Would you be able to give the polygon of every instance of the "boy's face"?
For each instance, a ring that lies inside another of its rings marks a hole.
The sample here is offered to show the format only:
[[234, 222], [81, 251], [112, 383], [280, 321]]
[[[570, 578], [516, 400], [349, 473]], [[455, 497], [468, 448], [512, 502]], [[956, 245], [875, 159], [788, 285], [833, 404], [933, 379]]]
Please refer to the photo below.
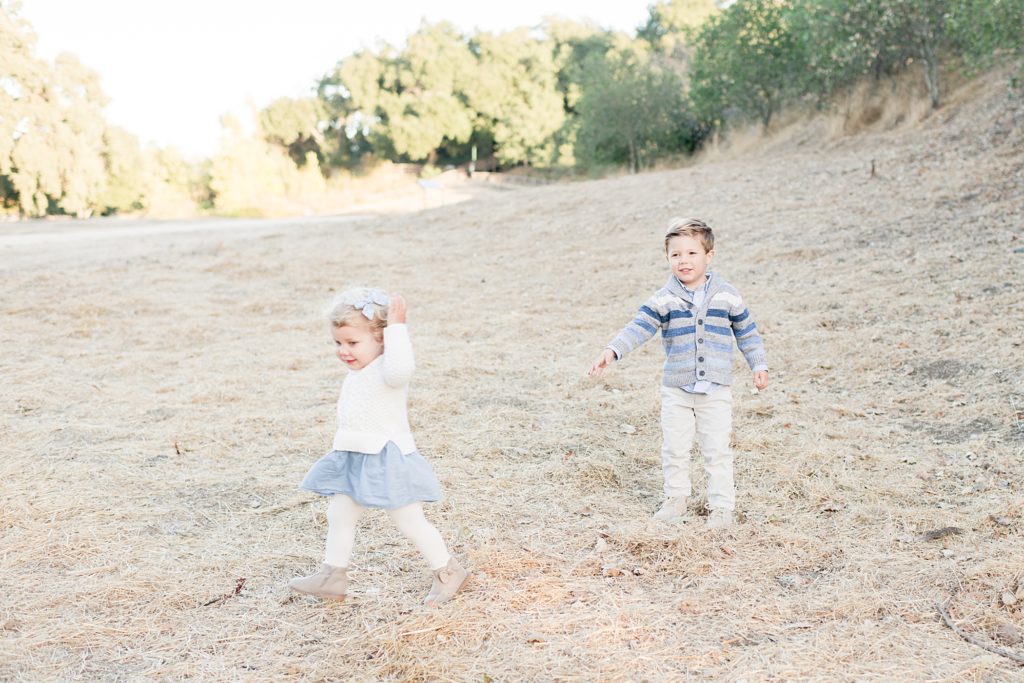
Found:
[[686, 235], [673, 236], [669, 241], [666, 256], [673, 274], [690, 290], [703, 285], [706, 279], [706, 271], [712, 260], [715, 251], [705, 251], [703, 246], [699, 239]]
[[333, 328], [332, 335], [335, 342], [335, 352], [337, 356], [349, 368], [353, 370], [360, 370], [381, 355], [383, 351], [383, 342], [379, 340], [368, 326], [360, 326], [346, 325], [342, 327]]

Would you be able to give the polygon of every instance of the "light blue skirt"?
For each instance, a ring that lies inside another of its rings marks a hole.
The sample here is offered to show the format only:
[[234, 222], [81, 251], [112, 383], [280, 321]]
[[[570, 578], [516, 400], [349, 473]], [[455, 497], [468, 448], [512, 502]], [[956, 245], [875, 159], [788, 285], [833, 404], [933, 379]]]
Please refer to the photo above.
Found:
[[314, 463], [299, 487], [323, 496], [342, 494], [347, 495], [363, 507], [394, 509], [416, 502], [435, 502], [441, 500], [442, 496], [439, 483], [429, 463], [416, 451], [404, 455], [395, 444], [389, 441], [379, 454], [369, 454], [346, 451], [331, 451]]

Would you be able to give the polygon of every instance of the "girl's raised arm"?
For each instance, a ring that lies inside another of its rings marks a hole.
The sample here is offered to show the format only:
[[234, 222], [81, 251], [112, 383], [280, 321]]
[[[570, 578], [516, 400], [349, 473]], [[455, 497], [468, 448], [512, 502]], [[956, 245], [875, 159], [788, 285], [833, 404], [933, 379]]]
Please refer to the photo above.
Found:
[[384, 337], [384, 356], [382, 370], [384, 382], [393, 387], [399, 387], [408, 383], [411, 379], [415, 366], [414, 357], [411, 344], [405, 324], [407, 307], [404, 297], [399, 294], [393, 294], [389, 296], [388, 315], [388, 324], [383, 333]]

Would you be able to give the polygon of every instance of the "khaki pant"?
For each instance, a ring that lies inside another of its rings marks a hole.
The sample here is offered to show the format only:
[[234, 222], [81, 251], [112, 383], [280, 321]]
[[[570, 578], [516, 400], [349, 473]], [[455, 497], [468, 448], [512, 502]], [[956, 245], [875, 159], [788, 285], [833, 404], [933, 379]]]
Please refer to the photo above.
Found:
[[708, 480], [707, 506], [711, 509], [735, 510], [735, 494], [733, 472], [733, 458], [730, 448], [732, 405], [731, 387], [721, 386], [709, 395], [689, 393], [677, 388], [661, 386], [662, 405], [661, 420], [663, 432], [663, 442], [661, 454], [664, 479], [664, 492], [666, 497], [691, 496], [691, 451], [695, 438], [699, 444]]

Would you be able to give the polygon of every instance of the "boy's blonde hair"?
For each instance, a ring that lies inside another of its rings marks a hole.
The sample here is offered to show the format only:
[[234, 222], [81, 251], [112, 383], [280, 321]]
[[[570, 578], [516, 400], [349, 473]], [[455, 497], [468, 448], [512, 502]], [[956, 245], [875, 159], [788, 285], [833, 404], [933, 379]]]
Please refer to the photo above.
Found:
[[381, 289], [368, 287], [354, 287], [346, 290], [336, 297], [329, 308], [327, 314], [331, 327], [336, 328], [348, 326], [367, 326], [378, 340], [382, 339], [384, 329], [387, 325], [388, 297]]
[[673, 218], [670, 222], [665, 237], [665, 250], [668, 251], [669, 243], [672, 238], [679, 236], [687, 236], [696, 238], [700, 241], [706, 252], [711, 252], [714, 247], [714, 235], [712, 230], [704, 221], [694, 218]]

